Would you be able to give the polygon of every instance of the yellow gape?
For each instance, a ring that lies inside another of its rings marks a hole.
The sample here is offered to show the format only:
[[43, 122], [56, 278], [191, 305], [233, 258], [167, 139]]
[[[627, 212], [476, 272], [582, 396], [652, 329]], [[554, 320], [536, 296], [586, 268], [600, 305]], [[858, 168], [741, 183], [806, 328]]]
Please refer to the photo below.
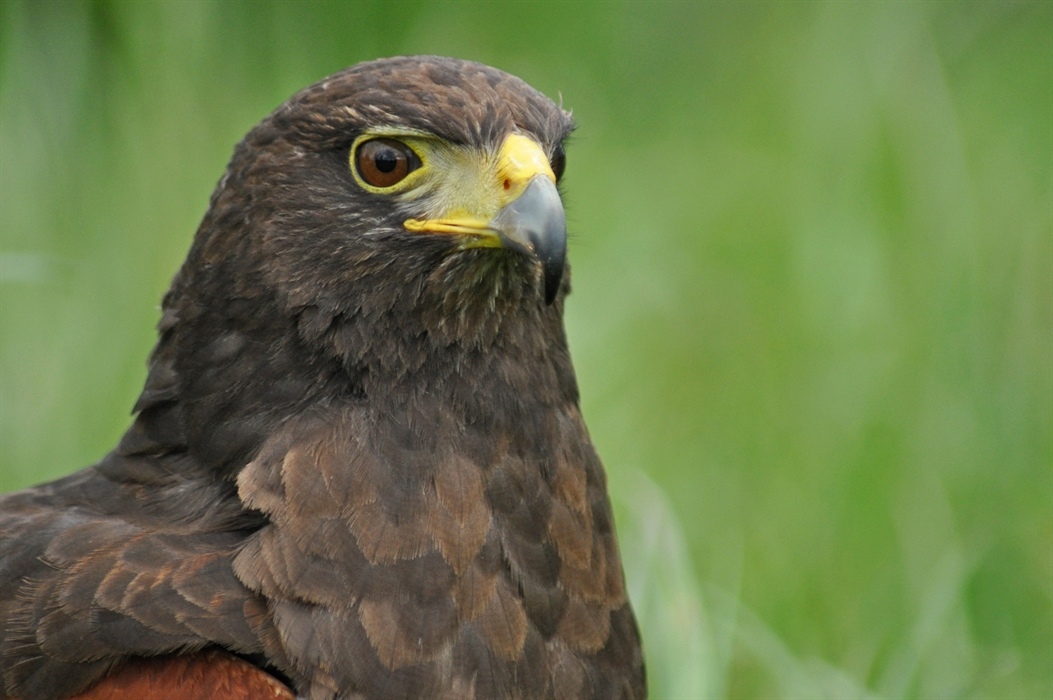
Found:
[[472, 182], [475, 186], [471, 202], [451, 192], [445, 193], [447, 201], [458, 204], [434, 218], [405, 220], [404, 225], [407, 230], [418, 232], [459, 234], [472, 236], [473, 240], [465, 241], [465, 247], [501, 247], [500, 232], [494, 225], [494, 220], [506, 206], [518, 199], [538, 176], [544, 177], [554, 186], [556, 179], [547, 156], [536, 142], [521, 134], [511, 134], [506, 138], [497, 155], [496, 162], [484, 156], [476, 159], [477, 166], [486, 171], [486, 177], [450, 177], [451, 182], [458, 184]]

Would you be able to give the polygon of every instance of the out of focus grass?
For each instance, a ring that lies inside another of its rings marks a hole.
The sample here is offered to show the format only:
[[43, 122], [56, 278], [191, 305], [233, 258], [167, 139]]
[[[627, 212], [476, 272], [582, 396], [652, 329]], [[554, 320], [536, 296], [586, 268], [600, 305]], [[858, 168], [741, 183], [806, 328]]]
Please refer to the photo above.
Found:
[[121, 434], [143, 378], [159, 298], [179, 264], [235, 141], [295, 89], [359, 60], [402, 53], [439, 53], [480, 60], [514, 72], [574, 109], [580, 128], [570, 152], [567, 182], [575, 287], [567, 319], [589, 425], [608, 466], [633, 597], [646, 640], [654, 698], [1047, 698], [1053, 695], [1053, 8], [1050, 2], [875, 3], [273, 3], [4, 2], [0, 14], [0, 486], [8, 491], [65, 474], [101, 457]]

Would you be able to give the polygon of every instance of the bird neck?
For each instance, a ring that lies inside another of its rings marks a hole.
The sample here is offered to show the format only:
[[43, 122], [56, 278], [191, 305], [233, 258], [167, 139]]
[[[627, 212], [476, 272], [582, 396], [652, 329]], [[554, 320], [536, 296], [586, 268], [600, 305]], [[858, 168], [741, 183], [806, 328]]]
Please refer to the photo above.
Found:
[[153, 354], [147, 385], [136, 409], [141, 413], [129, 434], [138, 435], [135, 450], [151, 452], [188, 452], [204, 471], [230, 477], [255, 457], [261, 446], [282, 424], [298, 415], [352, 405], [367, 409], [375, 422], [408, 428], [416, 436], [439, 434], [421, 427], [441, 423], [451, 431], [482, 430], [494, 435], [517, 433], [523, 422], [562, 407], [576, 407], [579, 396], [562, 323], [562, 296], [551, 308], [520, 292], [489, 300], [476, 293], [431, 295], [425, 290], [414, 299], [400, 299], [382, 306], [328, 301], [294, 306], [283, 295], [240, 296], [206, 307], [168, 298], [159, 342]]

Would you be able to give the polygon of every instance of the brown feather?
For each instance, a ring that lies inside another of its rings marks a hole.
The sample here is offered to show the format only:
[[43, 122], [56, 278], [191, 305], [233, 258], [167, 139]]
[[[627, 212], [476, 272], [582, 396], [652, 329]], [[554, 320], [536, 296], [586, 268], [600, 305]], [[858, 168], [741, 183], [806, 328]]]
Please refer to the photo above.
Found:
[[256, 667], [235, 657], [218, 652], [208, 652], [202, 654], [166, 657], [155, 659], [137, 659], [127, 662], [84, 692], [74, 696], [73, 700], [296, 700], [288, 687]]
[[539, 262], [510, 249], [461, 248], [455, 237], [408, 232], [402, 223], [415, 205], [361, 189], [349, 167], [350, 146], [368, 129], [408, 129], [490, 153], [512, 133], [526, 134], [552, 157], [573, 127], [568, 114], [518, 79], [477, 63], [413, 56], [358, 65], [302, 90], [263, 121], [238, 145], [183, 266], [164, 299], [158, 339], [134, 423], [111, 454], [78, 474], [0, 499], [0, 665], [3, 697], [130, 699], [280, 697], [371, 700], [390, 698], [640, 699], [646, 697], [642, 650], [626, 595], [603, 469], [582, 419], [562, 318], [570, 271], [549, 306]]

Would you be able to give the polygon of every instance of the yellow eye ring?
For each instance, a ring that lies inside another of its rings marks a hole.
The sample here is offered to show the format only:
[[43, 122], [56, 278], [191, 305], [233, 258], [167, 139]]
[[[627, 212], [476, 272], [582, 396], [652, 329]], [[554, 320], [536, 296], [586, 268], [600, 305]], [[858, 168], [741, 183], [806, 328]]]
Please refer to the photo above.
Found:
[[379, 189], [384, 189], [392, 187], [405, 179], [408, 175], [422, 166], [422, 161], [413, 149], [401, 141], [395, 139], [379, 137], [366, 140], [356, 145], [353, 154], [353, 161], [357, 174], [366, 184]]

